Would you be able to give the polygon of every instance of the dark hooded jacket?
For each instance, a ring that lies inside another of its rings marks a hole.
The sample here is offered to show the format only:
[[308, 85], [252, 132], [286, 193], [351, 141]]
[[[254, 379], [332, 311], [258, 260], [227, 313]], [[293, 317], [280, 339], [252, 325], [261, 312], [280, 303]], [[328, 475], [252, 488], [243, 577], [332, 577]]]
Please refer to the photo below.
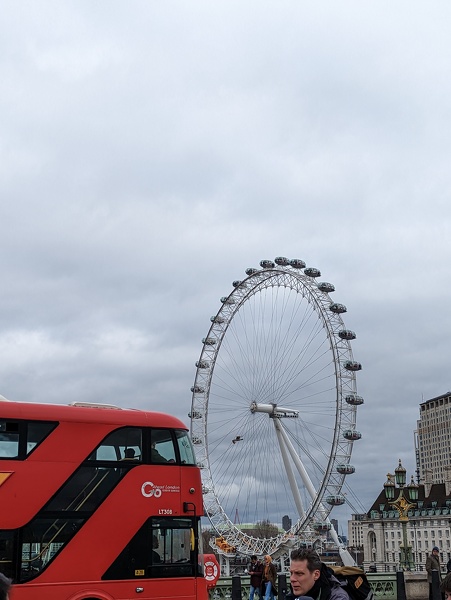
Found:
[[[313, 600], [350, 600], [349, 596], [344, 587], [345, 583], [338, 580], [330, 569], [324, 564], [322, 564], [320, 575], [313, 588], [303, 595], [305, 597], [309, 597]], [[291, 593], [286, 595], [286, 600], [293, 600], [300, 597]]]

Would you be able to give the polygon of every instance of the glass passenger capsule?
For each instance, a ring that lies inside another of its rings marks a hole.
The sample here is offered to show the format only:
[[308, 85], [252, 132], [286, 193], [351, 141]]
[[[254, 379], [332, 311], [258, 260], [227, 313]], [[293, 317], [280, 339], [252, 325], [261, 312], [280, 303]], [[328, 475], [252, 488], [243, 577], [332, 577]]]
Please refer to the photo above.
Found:
[[330, 495], [325, 498], [325, 500], [328, 504], [332, 506], [336, 506], [343, 505], [346, 501], [345, 497], [342, 495]]
[[220, 301], [224, 304], [231, 305], [236, 303], [236, 301], [234, 298], [230, 297], [221, 297]]
[[201, 386], [196, 386], [198, 385], [191, 387], [191, 392], [194, 393], [204, 393], [205, 391], [205, 389]]
[[362, 435], [360, 432], [352, 429], [348, 429], [343, 432], [343, 437], [348, 440], [351, 441], [355, 441], [361, 439]]
[[214, 323], [221, 324], [225, 322], [225, 320], [223, 317], [219, 315], [215, 315], [210, 318], [210, 321]]
[[356, 333], [350, 330], [340, 330], [338, 333], [338, 335], [341, 339], [346, 340], [352, 340], [356, 338]]
[[347, 475], [355, 473], [355, 467], [352, 465], [346, 463], [337, 465], [337, 472], [341, 474]]
[[287, 266], [289, 263], [289, 259], [285, 257], [276, 257], [275, 259], [275, 263], [280, 266]]
[[265, 269], [269, 269], [274, 268], [275, 265], [273, 261], [269, 260], [263, 260], [261, 261], [260, 262], [260, 266]]
[[346, 395], [345, 400], [347, 403], [354, 406], [358, 406], [364, 403], [364, 401], [363, 397], [358, 395], [354, 393], [355, 394], [352, 394]]
[[345, 305], [338, 303], [333, 303], [329, 305], [329, 310], [334, 313], [339, 314], [347, 312], [347, 309]]
[[202, 418], [202, 414], [198, 411], [193, 411], [187, 414], [190, 419], [200, 419]]
[[303, 260], [299, 259], [291, 259], [289, 262], [290, 266], [297, 269], [302, 269], [306, 267], [306, 263]]
[[210, 367], [210, 362], [205, 360], [200, 360], [195, 363], [195, 366], [200, 369], [209, 369]]
[[311, 267], [304, 269], [304, 273], [308, 276], [313, 278], [320, 277], [321, 275], [320, 269], [319, 271], [318, 269]]
[[335, 289], [334, 285], [328, 282], [319, 282], [317, 285], [318, 289], [323, 292], [328, 293], [334, 292], [336, 290]]
[[258, 271], [258, 269], [254, 268], [247, 268], [245, 271], [245, 273], [249, 276], [256, 274]]
[[216, 344], [217, 342], [218, 341], [214, 338], [208, 337], [204, 338], [203, 337], [202, 342], [203, 344], [211, 346]]
[[362, 367], [361, 363], [354, 361], [349, 360], [344, 363], [344, 368], [349, 371], [359, 371], [363, 368]]
[[330, 531], [332, 526], [330, 522], [325, 521], [323, 522], [315, 522], [313, 526], [315, 530], [319, 533], [325, 533], [329, 531]]

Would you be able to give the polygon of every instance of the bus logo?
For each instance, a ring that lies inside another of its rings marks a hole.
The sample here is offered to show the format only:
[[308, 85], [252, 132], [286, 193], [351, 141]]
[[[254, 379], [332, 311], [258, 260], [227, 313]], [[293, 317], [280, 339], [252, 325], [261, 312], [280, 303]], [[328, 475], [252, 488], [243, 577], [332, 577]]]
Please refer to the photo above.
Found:
[[155, 498], [159, 498], [162, 494], [162, 490], [158, 487], [157, 487], [151, 482], [145, 482], [142, 484], [141, 491], [143, 496], [146, 497], [150, 497], [154, 496]]
[[157, 485], [149, 481], [147, 481], [142, 484], [141, 488], [141, 492], [144, 497], [148, 498], [152, 497], [159, 498], [161, 497], [163, 492], [166, 493], [173, 493], [180, 494], [180, 485], [163, 484], [165, 485]]

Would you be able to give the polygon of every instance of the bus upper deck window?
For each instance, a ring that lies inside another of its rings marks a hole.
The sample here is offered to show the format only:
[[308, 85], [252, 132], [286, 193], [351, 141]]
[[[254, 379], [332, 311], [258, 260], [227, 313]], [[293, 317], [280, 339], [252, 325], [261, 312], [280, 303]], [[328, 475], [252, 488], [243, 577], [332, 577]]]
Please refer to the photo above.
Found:
[[132, 461], [133, 463], [142, 461], [142, 429], [134, 427], [124, 427], [114, 431], [107, 436], [89, 457], [89, 460], [100, 461]]
[[174, 446], [170, 430], [164, 430], [152, 429], [150, 435], [151, 448], [150, 451], [150, 460], [152, 464], [175, 463], [175, 458], [176, 458]]
[[24, 461], [28, 456], [50, 433], [58, 424], [54, 422], [34, 421], [17, 420], [19, 421], [0, 420], [0, 458], [17, 458]]
[[56, 427], [56, 423], [35, 421], [29, 421], [27, 429], [27, 455], [39, 444], [43, 441], [52, 430]]
[[177, 430], [176, 433], [177, 442], [179, 449], [182, 464], [195, 465], [196, 463], [195, 455], [193, 446], [190, 439], [187, 431], [181, 430]]
[[0, 421], [0, 458], [17, 458], [19, 451], [19, 423], [10, 421]]

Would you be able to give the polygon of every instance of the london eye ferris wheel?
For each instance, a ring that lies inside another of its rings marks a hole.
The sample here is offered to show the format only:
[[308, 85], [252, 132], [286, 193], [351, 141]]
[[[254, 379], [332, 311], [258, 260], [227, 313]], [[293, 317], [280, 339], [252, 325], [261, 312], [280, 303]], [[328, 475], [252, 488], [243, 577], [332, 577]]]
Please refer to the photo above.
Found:
[[[320, 280], [320, 270], [305, 265], [303, 260], [278, 257], [274, 260], [261, 260], [259, 268], [247, 268], [245, 278], [235, 281], [229, 294], [221, 298], [220, 308], [211, 320], [196, 367], [190, 416], [191, 434], [202, 475], [205, 511], [214, 529], [230, 549], [245, 554], [275, 554], [307, 531], [327, 529], [330, 525], [328, 515], [332, 507], [346, 502], [341, 492], [346, 477], [356, 471], [350, 461], [353, 444], [362, 436], [356, 429], [356, 409], [363, 401], [356, 388], [356, 373], [362, 365], [353, 358], [351, 346], [355, 333], [345, 327], [342, 317], [347, 307], [332, 300], [334, 285]], [[269, 523], [279, 525], [268, 535], [257, 534], [258, 527]], [[292, 525], [286, 532], [279, 528], [283, 521]]]

